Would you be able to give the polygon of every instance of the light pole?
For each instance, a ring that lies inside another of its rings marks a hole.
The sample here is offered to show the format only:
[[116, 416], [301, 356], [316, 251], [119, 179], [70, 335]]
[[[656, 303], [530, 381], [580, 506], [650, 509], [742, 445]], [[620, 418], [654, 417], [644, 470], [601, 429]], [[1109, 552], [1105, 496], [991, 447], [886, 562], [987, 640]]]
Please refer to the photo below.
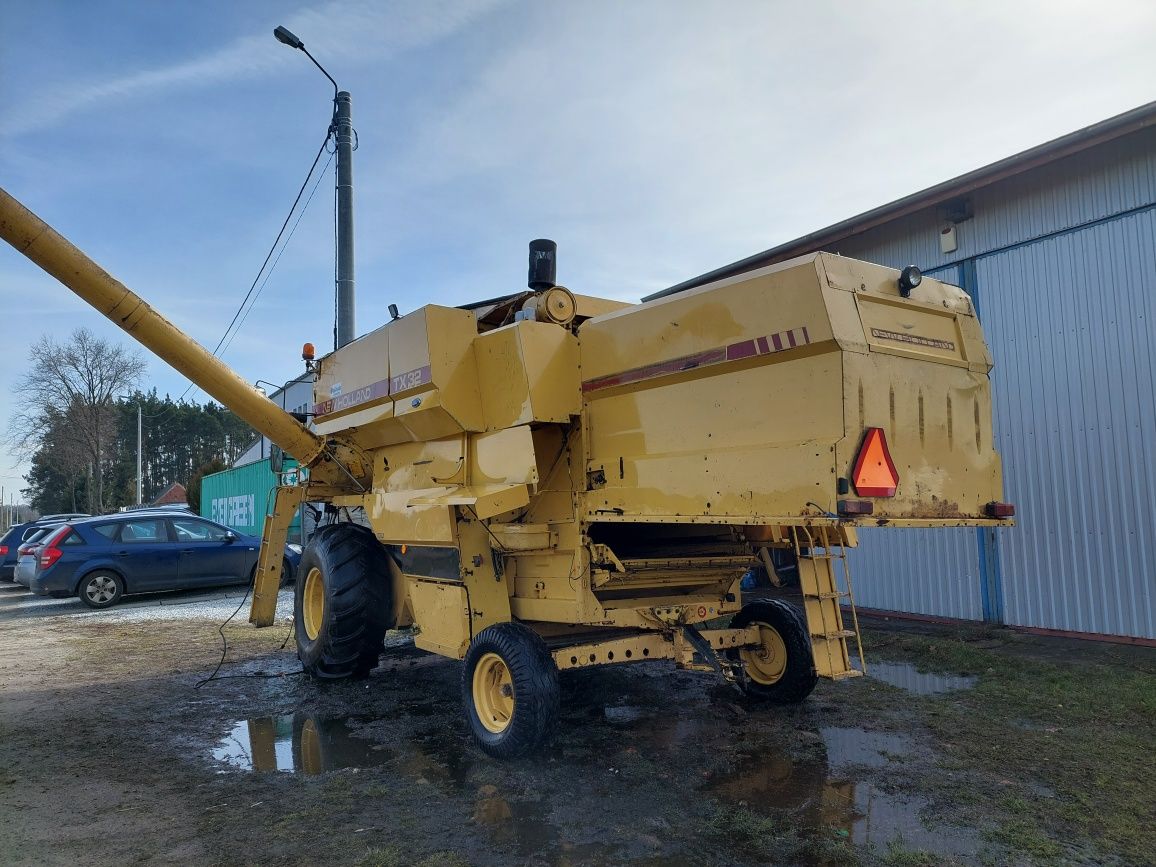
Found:
[[355, 311], [353, 196], [352, 154], [354, 147], [354, 135], [351, 118], [351, 97], [348, 91], [339, 91], [335, 80], [305, 48], [303, 41], [281, 25], [274, 29], [274, 37], [284, 44], [303, 52], [334, 86], [334, 111], [330, 128], [336, 140], [337, 204], [337, 319], [335, 337], [335, 348], [340, 348], [356, 337]]
[[143, 505], [143, 486], [142, 463], [143, 440], [142, 433], [142, 407], [138, 398], [137, 402], [137, 450], [136, 473], [136, 497], [137, 505]]
[[143, 447], [142, 424], [142, 405], [139, 397], [132, 395], [115, 395], [117, 399], [130, 400], [136, 403], [137, 419], [136, 484], [136, 505], [143, 505], [143, 484], [142, 463]]

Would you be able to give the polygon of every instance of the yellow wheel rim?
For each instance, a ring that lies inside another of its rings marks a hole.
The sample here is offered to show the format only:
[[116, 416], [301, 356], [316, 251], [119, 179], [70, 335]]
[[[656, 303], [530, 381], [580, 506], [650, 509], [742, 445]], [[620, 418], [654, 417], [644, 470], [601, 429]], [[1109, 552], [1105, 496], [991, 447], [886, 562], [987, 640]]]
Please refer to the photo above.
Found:
[[482, 725], [491, 733], [500, 733], [508, 727], [514, 713], [515, 701], [512, 675], [503, 659], [495, 653], [486, 653], [479, 661], [474, 670], [472, 685], [472, 693], [475, 710]]
[[316, 640], [321, 631], [325, 608], [325, 589], [321, 571], [316, 567], [312, 567], [306, 576], [302, 600], [302, 606], [303, 622], [306, 634], [310, 640]]
[[754, 681], [763, 685], [771, 685], [779, 681], [784, 674], [787, 666], [787, 650], [783, 638], [775, 628], [763, 623], [757, 623], [761, 640], [759, 645], [742, 649], [740, 653], [748, 676]]

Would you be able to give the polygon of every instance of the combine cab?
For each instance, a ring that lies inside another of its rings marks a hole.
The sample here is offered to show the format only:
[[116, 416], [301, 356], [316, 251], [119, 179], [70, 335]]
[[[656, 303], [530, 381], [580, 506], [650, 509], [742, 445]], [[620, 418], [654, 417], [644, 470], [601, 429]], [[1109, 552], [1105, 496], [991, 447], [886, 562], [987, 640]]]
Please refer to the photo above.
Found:
[[[385, 630], [412, 627], [418, 647], [464, 661], [462, 690], [467, 719], [482, 749], [500, 758], [526, 753], [545, 742], [557, 718], [559, 669], [666, 659], [734, 680], [754, 699], [783, 703], [803, 701], [820, 677], [855, 677], [848, 641], [857, 635], [845, 555], [858, 526], [972, 526], [1010, 523], [991, 431], [990, 360], [971, 302], [961, 290], [929, 279], [827, 254], [812, 255], [636, 306], [573, 294], [553, 281], [553, 244], [534, 242], [532, 290], [464, 308], [424, 306], [309, 364], [316, 378], [312, 431], [275, 406], [0, 190], [0, 234], [306, 466], [299, 484], [280, 488], [266, 527], [250, 620], [261, 627], [273, 622], [284, 534], [300, 502], [323, 502], [331, 519], [307, 546], [298, 571], [295, 612], [298, 655], [308, 673], [327, 679], [364, 675], [376, 666]], [[753, 565], [773, 569], [785, 554], [798, 564], [796, 598], [741, 603], [739, 580]]]

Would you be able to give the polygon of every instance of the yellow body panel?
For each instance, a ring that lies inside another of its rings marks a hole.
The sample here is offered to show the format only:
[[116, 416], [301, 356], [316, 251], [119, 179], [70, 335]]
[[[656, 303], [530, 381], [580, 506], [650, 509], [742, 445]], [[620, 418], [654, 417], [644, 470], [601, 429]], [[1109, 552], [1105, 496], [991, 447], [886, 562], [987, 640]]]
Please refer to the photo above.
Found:
[[464, 587], [449, 583], [424, 580], [413, 580], [409, 586], [409, 596], [417, 628], [414, 640], [417, 647], [443, 655], [459, 659], [463, 657], [471, 636], [468, 598]]
[[478, 336], [474, 343], [480, 382], [493, 386], [486, 390], [484, 409], [487, 430], [493, 430], [536, 422], [566, 423], [581, 411], [577, 338], [567, 330], [547, 323], [532, 321], [522, 321]]

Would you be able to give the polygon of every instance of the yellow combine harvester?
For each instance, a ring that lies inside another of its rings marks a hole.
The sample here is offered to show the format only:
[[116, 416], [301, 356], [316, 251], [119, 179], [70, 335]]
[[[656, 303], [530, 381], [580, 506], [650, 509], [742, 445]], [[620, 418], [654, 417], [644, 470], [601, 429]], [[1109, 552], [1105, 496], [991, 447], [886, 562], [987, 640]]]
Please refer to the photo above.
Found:
[[[495, 756], [517, 756], [545, 742], [559, 713], [558, 670], [658, 659], [735, 678], [751, 697], [780, 703], [802, 701], [820, 676], [837, 679], [859, 674], [848, 647], [856, 622], [845, 623], [841, 603], [852, 604], [845, 555], [858, 526], [923, 527], [1007, 524], [1012, 508], [1001, 502], [1001, 468], [992, 440], [989, 356], [973, 306], [962, 290], [930, 279], [828, 254], [814, 254], [638, 305], [585, 297], [555, 285], [553, 243], [532, 244], [530, 290], [466, 308], [422, 307], [317, 360], [304, 353], [316, 379], [312, 430], [276, 406], [1, 190], [0, 235], [308, 468], [299, 484], [280, 488], [265, 529], [250, 620], [260, 627], [272, 624], [285, 534], [300, 502], [325, 503], [331, 518], [305, 549], [298, 573], [295, 614], [298, 656], [307, 672], [326, 679], [363, 675], [376, 666], [386, 629], [412, 627], [418, 647], [463, 661], [462, 690], [468, 722], [482, 749]], [[801, 609], [780, 599], [741, 603], [739, 578], [756, 563], [769, 569], [783, 551], [797, 558]]]

